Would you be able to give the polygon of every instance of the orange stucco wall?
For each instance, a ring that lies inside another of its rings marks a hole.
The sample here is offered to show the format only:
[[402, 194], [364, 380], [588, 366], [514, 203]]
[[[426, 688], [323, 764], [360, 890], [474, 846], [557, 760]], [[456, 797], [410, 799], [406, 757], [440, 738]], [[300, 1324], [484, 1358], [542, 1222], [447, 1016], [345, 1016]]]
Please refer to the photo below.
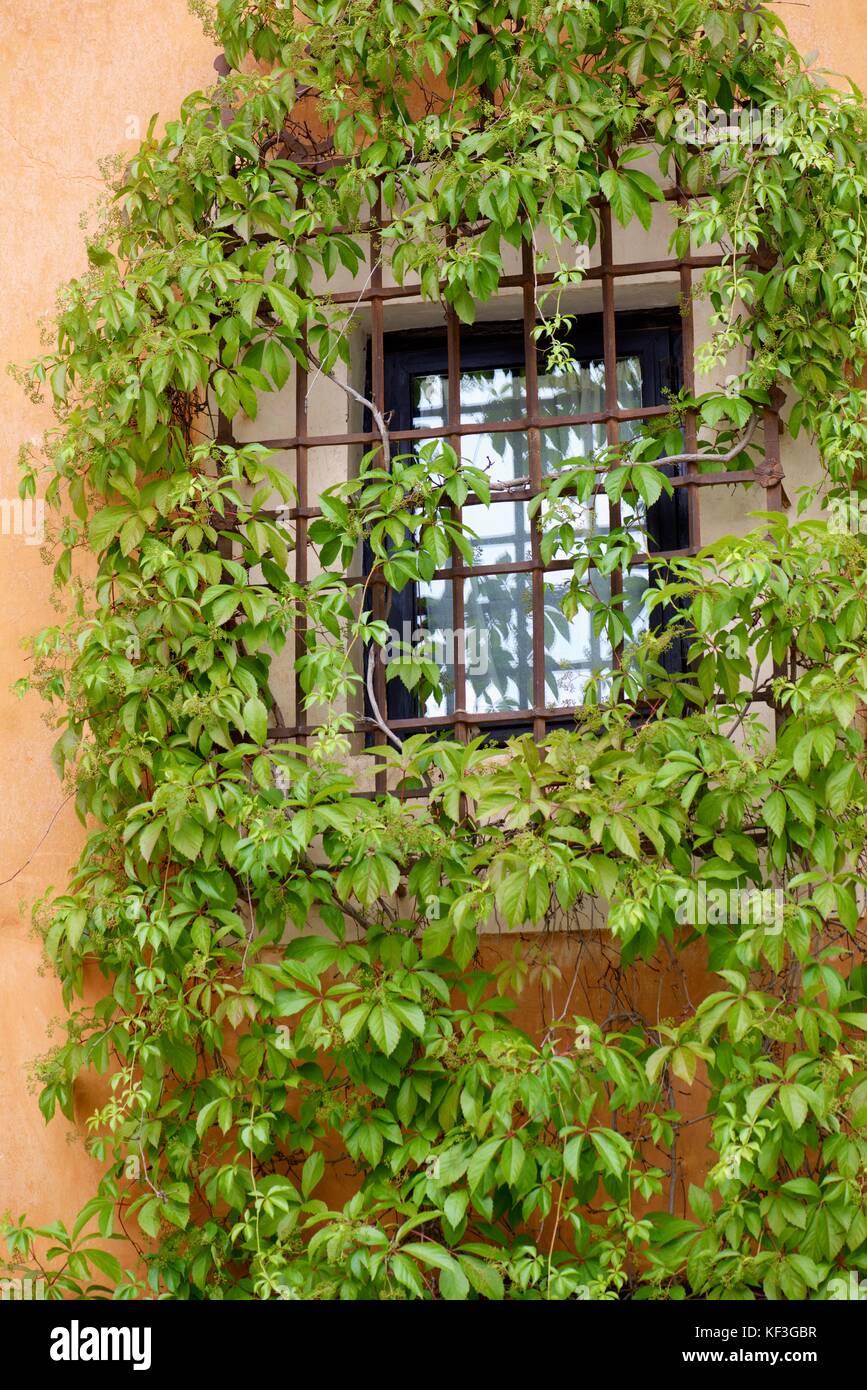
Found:
[[[186, 92], [213, 82], [214, 47], [181, 0], [151, 0], [143, 7], [120, 0], [19, 0], [1, 8], [0, 45], [4, 67], [0, 112], [3, 274], [0, 283], [0, 359], [25, 362], [40, 350], [38, 320], [53, 310], [56, 287], [83, 267], [81, 215], [101, 193], [98, 163], [108, 155], [132, 153], [154, 110], [171, 120]], [[51, 884], [61, 886], [81, 843], [81, 829], [69, 803], [43, 836], [64, 795], [48, 759], [54, 736], [44, 723], [42, 702], [35, 695], [19, 702], [8, 686], [26, 670], [21, 638], [57, 619], [50, 601], [50, 570], [41, 562], [40, 547], [13, 536], [0, 536], [0, 743], [0, 882], [27, 866], [0, 890], [0, 1209], [44, 1219], [73, 1214], [92, 1191], [98, 1173], [62, 1119], [45, 1128], [27, 1074], [33, 1060], [49, 1048], [48, 1026], [63, 1011], [56, 980], [39, 974], [40, 950], [30, 933], [28, 904]], [[33, 406], [4, 371], [0, 381], [0, 497], [16, 496], [18, 444], [51, 424], [50, 411]]]
[[[212, 80], [214, 51], [181, 0], [150, 0], [144, 8], [121, 0], [17, 0], [0, 14], [0, 46], [4, 72], [0, 108], [3, 276], [0, 282], [0, 360], [24, 362], [39, 350], [37, 319], [52, 310], [55, 287], [83, 266], [81, 215], [99, 194], [98, 161], [108, 155], [132, 151], [153, 110], [170, 119], [185, 92]], [[61, 886], [80, 845], [81, 831], [69, 804], [57, 813], [63, 797], [48, 757], [53, 739], [36, 696], [19, 703], [8, 687], [25, 669], [21, 637], [56, 619], [50, 600], [50, 572], [40, 561], [40, 549], [18, 537], [1, 536], [0, 555], [0, 794], [0, 1207], [38, 1220], [73, 1214], [92, 1192], [97, 1173], [64, 1119], [44, 1127], [27, 1074], [34, 1059], [47, 1050], [50, 1020], [63, 1012], [56, 981], [39, 973], [40, 950], [30, 933], [28, 904], [49, 885]], [[864, 0], [810, 0], [778, 6], [802, 52], [818, 51], [822, 65], [867, 83], [867, 5]], [[49, 412], [31, 405], [6, 374], [0, 376], [0, 498], [16, 496], [18, 445], [50, 424]]]

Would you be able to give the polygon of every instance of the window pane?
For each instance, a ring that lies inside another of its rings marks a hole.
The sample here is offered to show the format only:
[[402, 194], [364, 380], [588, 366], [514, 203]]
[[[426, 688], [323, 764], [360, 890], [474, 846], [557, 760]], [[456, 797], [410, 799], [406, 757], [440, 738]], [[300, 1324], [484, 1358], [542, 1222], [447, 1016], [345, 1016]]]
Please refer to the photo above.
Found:
[[[524, 418], [526, 412], [523, 368], [506, 368], [462, 373], [460, 380], [461, 424], [485, 424]], [[526, 474], [527, 448], [525, 434], [485, 433], [477, 435], [464, 436], [461, 441], [461, 457], [471, 465], [489, 470], [492, 479], [507, 481]], [[446, 373], [412, 377], [413, 429], [444, 427], [447, 423], [447, 403], [448, 379]]]
[[[528, 574], [491, 574], [464, 581], [464, 657], [467, 674], [467, 711], [476, 714], [525, 709], [532, 705], [532, 584]], [[452, 580], [434, 580], [418, 598], [418, 626], [428, 634], [434, 656], [443, 674], [443, 701], [431, 698], [425, 704], [425, 715], [454, 714], [454, 670], [460, 638], [452, 632]]]
[[493, 502], [489, 507], [479, 504], [465, 506], [462, 511], [462, 519], [466, 527], [474, 534], [469, 537], [473, 552], [473, 563], [478, 566], [531, 560], [531, 530], [528, 512], [528, 502]]
[[[549, 373], [539, 374], [539, 393], [540, 413], [544, 416], [597, 414], [605, 411], [605, 369], [602, 360], [586, 363], [573, 363], [567, 368], [560, 367]], [[542, 431], [541, 458], [543, 472], [555, 471], [565, 460], [577, 457], [589, 457], [606, 446], [607, 434], [604, 422], [590, 425], [561, 427]], [[640, 357], [617, 359], [617, 402], [620, 409], [640, 408], [642, 404], [642, 378]], [[635, 429], [634, 422], [623, 422], [620, 427], [620, 438], [629, 438]]]
[[[531, 582], [529, 574], [478, 576], [465, 582], [465, 627], [463, 636], [466, 674], [466, 709], [472, 713], [508, 711], [532, 706], [532, 637]], [[452, 632], [452, 581], [437, 580], [425, 586], [418, 600], [419, 628], [428, 633], [433, 655], [443, 672], [443, 700], [428, 699], [423, 712], [430, 716], [450, 714], [455, 710], [455, 666], [460, 638]]]
[[[472, 712], [507, 711], [532, 707], [532, 587], [530, 574], [520, 574], [481, 576], [465, 581], [465, 618], [468, 652], [467, 681], [467, 709]], [[479, 659], [475, 671], [470, 667], [469, 648], [476, 647]]]
[[[485, 424], [520, 419], [527, 414], [524, 367], [494, 367], [460, 374], [461, 424]], [[540, 371], [538, 381], [540, 414], [544, 416], [597, 414], [605, 411], [605, 362], [597, 360], [555, 367], [551, 372]], [[473, 466], [489, 468], [492, 479], [508, 481], [527, 474], [527, 448], [525, 435], [492, 433], [462, 437], [461, 454]], [[569, 457], [589, 457], [606, 443], [605, 423], [542, 430], [542, 471], [551, 471]], [[447, 422], [447, 374], [427, 374], [413, 378], [413, 429], [443, 427]], [[641, 358], [634, 356], [617, 359], [617, 402], [620, 409], [638, 409], [643, 403]], [[634, 422], [624, 422], [619, 431], [624, 439], [636, 432]]]
[[427, 634], [425, 645], [443, 673], [441, 685], [443, 694], [441, 701], [431, 696], [426, 701], [422, 713], [434, 717], [453, 713], [455, 708], [454, 689], [454, 678], [455, 655], [452, 642], [453, 600], [451, 581], [436, 580], [420, 587], [417, 602], [418, 628]]
[[[522, 367], [505, 367], [462, 373], [460, 390], [461, 410], [461, 424], [499, 423], [526, 418], [526, 402], [524, 371]], [[492, 482], [503, 482], [527, 475], [528, 467], [527, 441], [525, 433], [493, 433], [462, 437], [462, 456], [473, 466], [486, 469]]]
[[[531, 575], [521, 573], [475, 577], [465, 582], [466, 709], [471, 713], [515, 711], [533, 705]], [[570, 577], [556, 572], [547, 575], [544, 607], [546, 703], [550, 706], [579, 704], [590, 672], [612, 661], [606, 639], [593, 637], [590, 615], [582, 611], [568, 621], [559, 607]], [[527, 502], [501, 502], [490, 506], [472, 505], [463, 508], [463, 522], [472, 532], [473, 561], [477, 566], [528, 561], [532, 556]], [[523, 418], [527, 413], [524, 368], [504, 366], [460, 373], [461, 422], [484, 425]], [[443, 700], [427, 700], [424, 712], [431, 716], [450, 714], [455, 710], [455, 666], [458, 638], [453, 632], [452, 581], [435, 581], [418, 587], [419, 625], [431, 635], [434, 654], [443, 672]], [[600, 359], [539, 372], [540, 414], [549, 416], [603, 413], [605, 406], [605, 369]], [[527, 435], [492, 432], [460, 438], [463, 460], [487, 471], [492, 481], [508, 481], [528, 474]], [[607, 443], [605, 424], [555, 427], [541, 432], [542, 470], [553, 471], [569, 458], [590, 457]], [[432, 373], [412, 378], [413, 429], [440, 428], [447, 424], [448, 374]], [[641, 358], [628, 357], [617, 360], [617, 396], [620, 409], [641, 408], [643, 396]], [[585, 506], [562, 498], [562, 505], [574, 507], [579, 530], [605, 532], [609, 525], [609, 502], [604, 493]], [[624, 580], [634, 610], [648, 581], [647, 571], [635, 569]], [[597, 596], [607, 602], [611, 585], [595, 576]], [[635, 426], [623, 424], [620, 437], [629, 437]], [[628, 524], [633, 514], [624, 504], [623, 521]]]
[[[596, 637], [593, 631], [592, 614], [582, 609], [570, 620], [562, 611], [561, 604], [570, 587], [569, 572], [546, 572], [544, 611], [546, 664], [545, 677], [546, 707], [573, 706], [581, 703], [586, 684], [593, 671], [611, 664], [613, 651], [604, 633]], [[624, 575], [624, 611], [632, 625], [636, 636], [647, 629], [647, 617], [641, 600], [649, 582], [648, 569], [637, 566]], [[608, 604], [611, 594], [610, 580], [593, 571], [590, 576], [595, 600]]]

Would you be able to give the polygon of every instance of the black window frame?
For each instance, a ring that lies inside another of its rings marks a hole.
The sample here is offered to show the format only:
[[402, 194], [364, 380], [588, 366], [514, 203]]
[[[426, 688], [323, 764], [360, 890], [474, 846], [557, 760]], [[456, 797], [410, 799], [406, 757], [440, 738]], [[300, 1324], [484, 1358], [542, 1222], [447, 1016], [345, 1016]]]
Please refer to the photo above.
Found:
[[[683, 380], [683, 321], [677, 308], [618, 312], [615, 319], [616, 359], [640, 358], [642, 379], [642, 409], [665, 405], [681, 388]], [[412, 379], [424, 375], [448, 375], [447, 335], [445, 328], [418, 328], [384, 334], [384, 415], [392, 432], [413, 430]], [[460, 372], [512, 366], [525, 370], [524, 332], [521, 320], [507, 320], [460, 328]], [[690, 546], [687, 488], [677, 487], [670, 498], [665, 492], [648, 511], [647, 528], [653, 542], [650, 553], [684, 550]], [[576, 316], [566, 339], [576, 362], [604, 361], [603, 314]], [[386, 722], [416, 720], [422, 728], [426, 717], [412, 693], [396, 678], [386, 682]], [[419, 624], [416, 585], [409, 585], [394, 595], [386, 619], [392, 629], [403, 633], [405, 622], [413, 632]], [[531, 729], [532, 719], [511, 719], [505, 710], [502, 723], [486, 721], [483, 732], [496, 742]], [[666, 669], [674, 673], [686, 670], [686, 643], [678, 638], [660, 658]], [[547, 727], [572, 722], [572, 716], [552, 706], [545, 713]], [[668, 609], [659, 610], [654, 628], [664, 627], [675, 615]], [[365, 544], [363, 560], [364, 575], [369, 574], [373, 557]], [[665, 573], [664, 565], [651, 566], [651, 584]], [[553, 430], [559, 427], [558, 415], [543, 416]], [[669, 475], [685, 473], [684, 465], [664, 469]], [[394, 445], [401, 452], [411, 452], [412, 443]], [[368, 353], [368, 395], [370, 391], [371, 363]], [[365, 691], [365, 715], [372, 714]], [[460, 723], [473, 725], [471, 712]], [[444, 721], [448, 724], [460, 722], [453, 714]], [[372, 428], [368, 413], [364, 429]]]

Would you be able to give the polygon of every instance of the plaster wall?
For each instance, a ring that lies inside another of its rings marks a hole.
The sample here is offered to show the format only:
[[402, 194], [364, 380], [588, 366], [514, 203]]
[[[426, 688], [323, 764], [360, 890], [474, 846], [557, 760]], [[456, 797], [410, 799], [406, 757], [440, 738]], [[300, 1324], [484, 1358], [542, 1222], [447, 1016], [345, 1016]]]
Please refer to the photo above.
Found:
[[[131, 154], [153, 111], [170, 120], [186, 92], [212, 81], [214, 50], [181, 0], [150, 0], [144, 8], [121, 0], [18, 0], [0, 13], [3, 82], [0, 91], [0, 199], [4, 274], [0, 283], [0, 361], [26, 362], [39, 351], [38, 319], [52, 312], [56, 287], [83, 267], [82, 217], [100, 193], [99, 161]], [[30, 934], [28, 904], [51, 886], [60, 889], [79, 850], [83, 833], [49, 763], [53, 737], [36, 696], [19, 703], [8, 687], [26, 668], [20, 642], [25, 635], [58, 619], [51, 600], [50, 572], [24, 534], [0, 536], [0, 590], [4, 597], [0, 635], [0, 977], [0, 1211], [25, 1212], [35, 1221], [72, 1217], [94, 1190], [99, 1168], [85, 1156], [80, 1134], [61, 1118], [45, 1127], [27, 1076], [32, 1062], [50, 1046], [51, 1021], [63, 1014], [58, 984], [40, 970], [40, 947]], [[802, 52], [817, 50], [821, 66], [867, 80], [867, 9], [862, 0], [816, 0], [795, 4], [779, 2], [778, 8]], [[17, 453], [20, 443], [51, 426], [50, 412], [30, 403], [6, 373], [0, 375], [0, 499], [17, 496]], [[321, 461], [321, 480], [334, 481], [340, 461], [327, 455]], [[326, 410], [346, 410], [345, 399], [330, 386]], [[511, 951], [511, 941], [489, 941], [491, 957]], [[701, 1165], [698, 1130], [687, 1163]], [[693, 996], [702, 991], [702, 978], [689, 972]], [[810, 459], [799, 455], [796, 469], [809, 473]], [[719, 510], [722, 530], [731, 523]], [[284, 419], [275, 433], [289, 433]], [[82, 1094], [80, 1115], [89, 1109]]]

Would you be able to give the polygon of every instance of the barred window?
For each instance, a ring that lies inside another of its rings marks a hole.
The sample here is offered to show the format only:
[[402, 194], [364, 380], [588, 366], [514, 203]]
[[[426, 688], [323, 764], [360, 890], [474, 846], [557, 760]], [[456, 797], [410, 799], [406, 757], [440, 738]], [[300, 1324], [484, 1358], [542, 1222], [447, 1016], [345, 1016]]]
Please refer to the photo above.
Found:
[[[451, 418], [448, 344], [444, 333], [421, 331], [385, 335], [385, 405], [390, 427], [415, 444], [450, 437], [464, 460], [487, 472], [492, 486], [491, 506], [471, 501], [460, 512], [474, 551], [471, 566], [460, 554], [429, 583], [409, 587], [394, 595], [386, 618], [396, 638], [408, 644], [422, 642], [442, 671], [442, 698], [422, 702], [396, 678], [386, 684], [387, 717], [405, 728], [466, 720], [501, 736], [531, 727], [534, 718], [562, 721], [580, 703], [590, 673], [611, 662], [613, 654], [584, 609], [568, 619], [560, 606], [573, 568], [567, 559], [544, 565], [528, 505], [545, 478], [571, 459], [594, 459], [609, 440], [612, 423], [623, 441], [640, 429], [642, 420], [662, 410], [681, 382], [681, 320], [676, 310], [617, 317], [614, 389], [609, 391], [602, 315], [574, 319], [566, 344], [572, 360], [547, 371], [544, 361], [532, 361], [528, 373], [526, 336], [520, 321], [460, 332], [457, 371], [457, 419]], [[623, 514], [647, 532], [650, 552], [674, 553], [690, 546], [685, 493], [679, 488], [671, 498], [664, 494], [646, 516]], [[622, 575], [594, 576], [593, 593], [605, 602], [619, 583], [630, 618], [641, 623], [643, 593], [654, 578], [650, 565], [638, 562]], [[612, 520], [607, 495], [600, 489], [592, 502], [572, 508], [579, 528], [605, 533]], [[535, 441], [540, 476], [534, 483], [531, 450]], [[669, 660], [679, 666], [683, 653], [675, 648]]]
[[[430, 583], [389, 595], [381, 572], [371, 577], [369, 596], [374, 617], [403, 633], [465, 634], [442, 652], [442, 699], [420, 702], [400, 681], [387, 681], [385, 661], [370, 662], [377, 711], [396, 736], [436, 728], [464, 739], [484, 732], [497, 740], [530, 729], [538, 740], [554, 725], [572, 722], [592, 668], [616, 661], [582, 616], [567, 621], [559, 605], [573, 566], [568, 558], [543, 564], [539, 526], [531, 522], [527, 504], [543, 490], [544, 479], [564, 458], [587, 457], [602, 444], [614, 447], [640, 429], [642, 421], [671, 414], [667, 395], [680, 387], [688, 400], [696, 393], [694, 283], [706, 269], [722, 264], [724, 253], [666, 255], [659, 228], [636, 239], [612, 228], [611, 208], [603, 201], [598, 208], [598, 237], [567, 313], [574, 316], [571, 366], [550, 372], [535, 339], [540, 303], [556, 277], [525, 241], [476, 328], [461, 327], [453, 306], [423, 304], [419, 284], [387, 281], [381, 252], [382, 208], [371, 208], [368, 273], [327, 294], [350, 312], [355, 339], [366, 337], [367, 382], [353, 346], [354, 386], [334, 386], [318, 368], [295, 367], [290, 387], [272, 403], [271, 419], [295, 419], [290, 432], [247, 425], [242, 434], [282, 453], [298, 496], [287, 517], [295, 529], [295, 579], [304, 585], [321, 566], [311, 548], [308, 524], [317, 517], [320, 488], [352, 473], [361, 452], [381, 443], [379, 427], [360, 403], [366, 398], [387, 422], [393, 458], [429, 439], [446, 439], [461, 457], [485, 466], [497, 488], [488, 509], [469, 497], [461, 518], [477, 535], [471, 565], [458, 552]], [[635, 519], [649, 531], [648, 552], [625, 573], [613, 571], [610, 592], [635, 606], [668, 557], [698, 551], [705, 519], [713, 533], [733, 514], [735, 485], [759, 484], [754, 506], [784, 507], [777, 400], [763, 407], [757, 462], [708, 455], [699, 446], [696, 409], [688, 407], [680, 414], [684, 460], [663, 466], [672, 478], [674, 497], [663, 494], [647, 516]], [[305, 652], [306, 628], [299, 618], [278, 679], [283, 704], [271, 736], [304, 741], [318, 727], [321, 711], [304, 708], [299, 678], [284, 667]], [[379, 748], [389, 740], [365, 693], [353, 710], [360, 739]], [[627, 506], [608, 504], [601, 482], [587, 523], [602, 529], [630, 524]], [[684, 669], [684, 644], [674, 643], [665, 659], [671, 669]], [[668, 209], [687, 201], [682, 189], [666, 191]], [[376, 790], [386, 790], [386, 772], [375, 775]], [[672, 226], [669, 212], [659, 212], [660, 225]], [[233, 437], [222, 421], [221, 438]]]

